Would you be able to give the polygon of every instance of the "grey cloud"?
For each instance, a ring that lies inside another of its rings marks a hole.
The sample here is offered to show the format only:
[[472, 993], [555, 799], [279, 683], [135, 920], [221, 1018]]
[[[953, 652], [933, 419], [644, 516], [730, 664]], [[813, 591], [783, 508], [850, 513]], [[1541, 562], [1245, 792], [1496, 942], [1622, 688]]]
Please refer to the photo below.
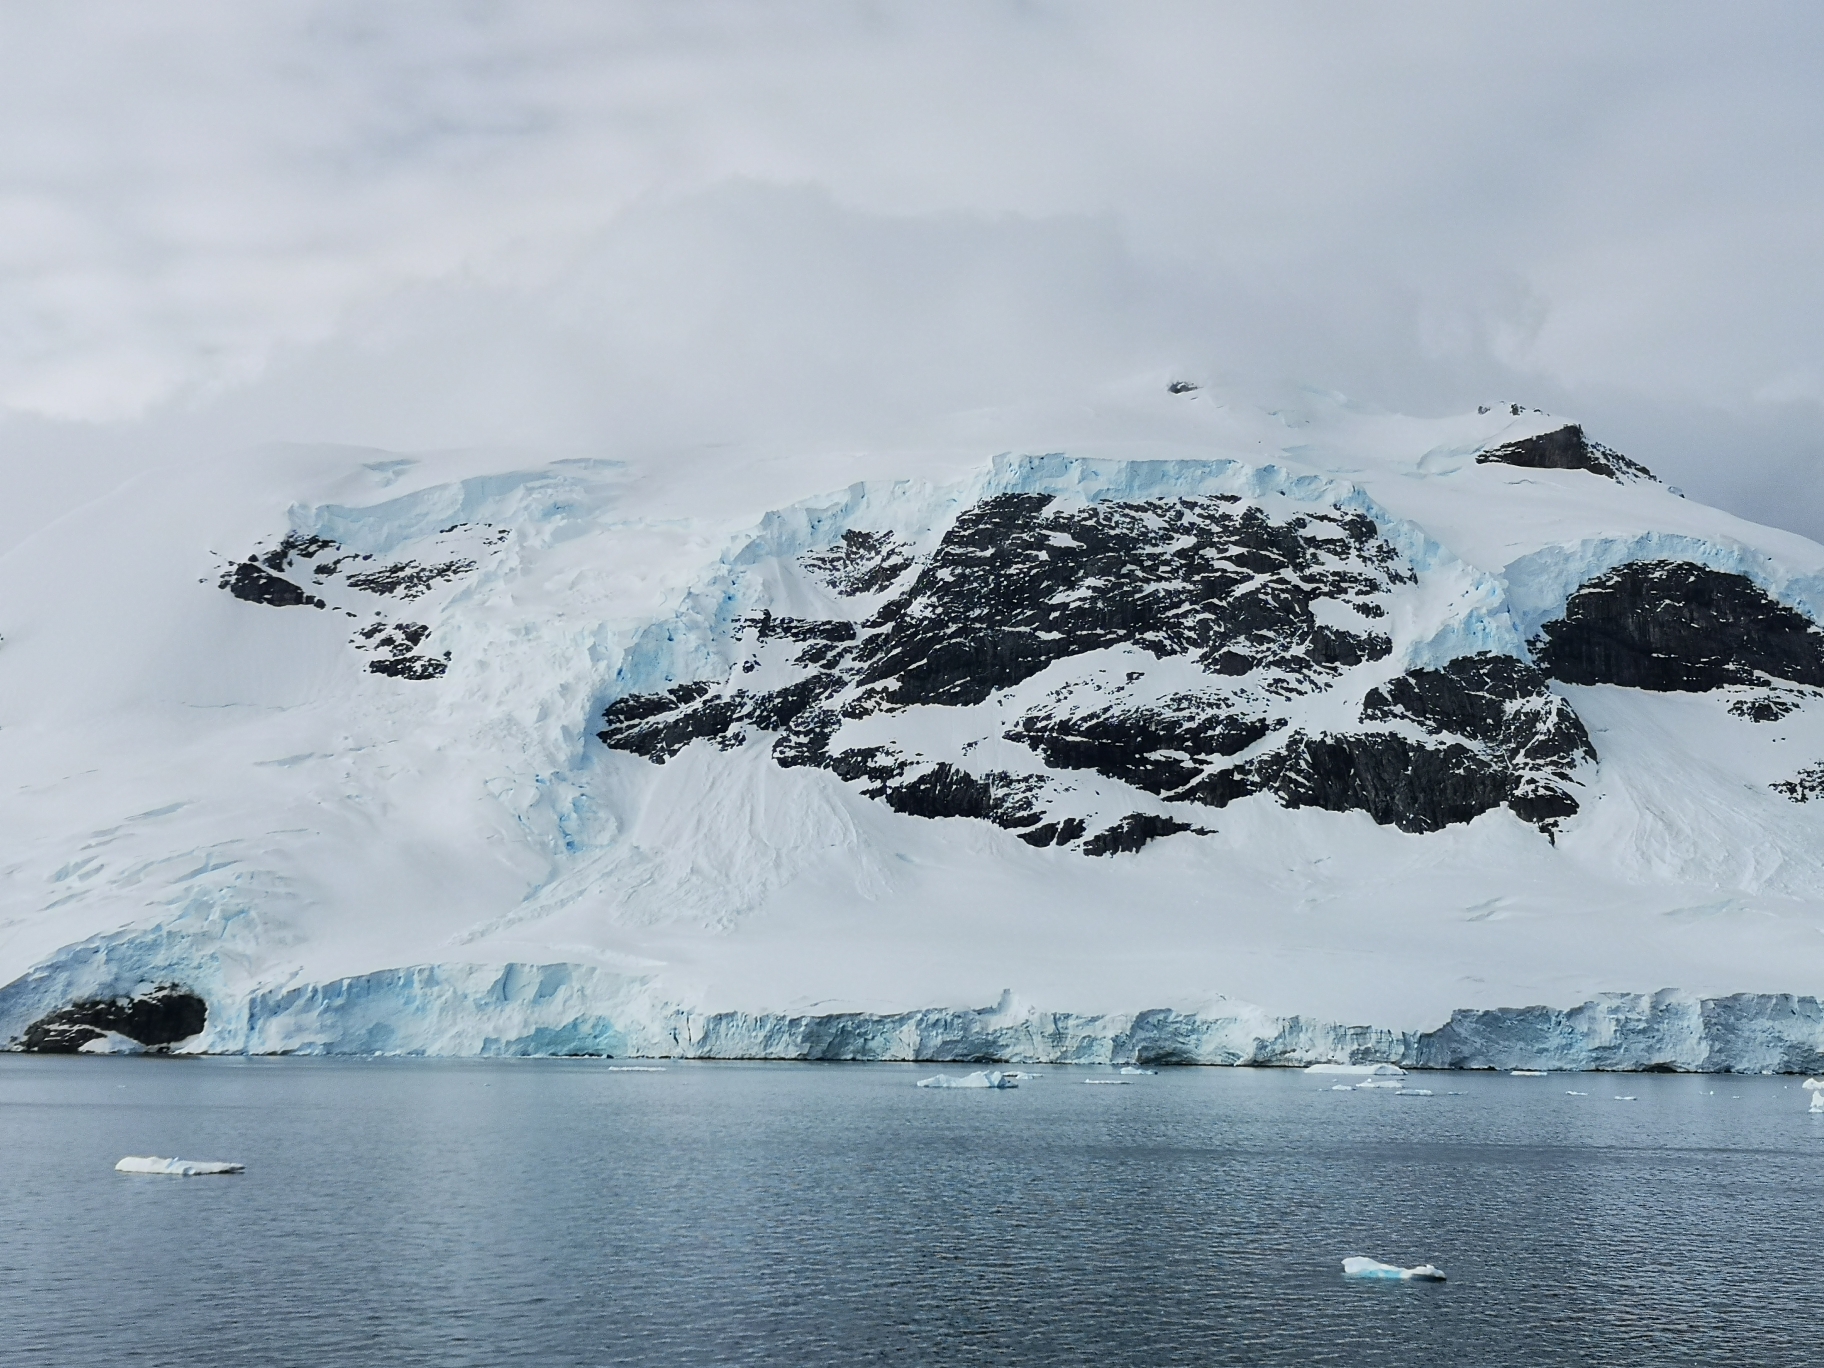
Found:
[[1040, 413], [1128, 375], [1187, 368], [1268, 400], [1303, 382], [1389, 407], [1438, 412], [1505, 395], [1580, 414], [1699, 495], [1819, 535], [1824, 527], [1789, 491], [1815, 488], [1824, 435], [1824, 276], [1813, 263], [1824, 220], [1824, 18], [1811, 6], [1677, 5], [856, 4], [13, 7], [0, 27], [0, 406], [9, 465], [70, 453], [289, 439], [388, 445], [889, 441], [988, 407]]

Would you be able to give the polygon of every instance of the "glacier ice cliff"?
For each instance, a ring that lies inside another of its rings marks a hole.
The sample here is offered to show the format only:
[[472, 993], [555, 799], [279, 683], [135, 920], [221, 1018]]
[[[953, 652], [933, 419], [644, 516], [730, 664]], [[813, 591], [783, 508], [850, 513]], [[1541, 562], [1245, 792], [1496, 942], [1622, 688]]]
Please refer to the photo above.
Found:
[[[180, 1053], [489, 1056], [602, 1056], [701, 1059], [1246, 1066], [1391, 1065], [1409, 1069], [1508, 1069], [1811, 1073], [1824, 1071], [1824, 1006], [1814, 997], [1746, 993], [1707, 999], [1671, 990], [1650, 994], [1606, 994], [1573, 1008], [1527, 1007], [1457, 1011], [1438, 1029], [1408, 1032], [1267, 1013], [1247, 1003], [1220, 1001], [1195, 1010], [1161, 1008], [1127, 1013], [1078, 1013], [1033, 1007], [1006, 993], [989, 1008], [924, 1008], [898, 1013], [701, 1011], [668, 1001], [650, 979], [569, 963], [487, 965], [458, 963], [420, 965], [314, 983], [227, 992], [210, 1002], [207, 1027], [168, 1048]], [[0, 1039], [15, 1049], [40, 1049], [44, 1021], [58, 1019], [72, 997], [115, 1004], [115, 1021], [130, 1022], [135, 998], [165, 1002], [177, 991], [168, 976], [182, 973], [190, 984], [221, 981], [219, 971], [202, 962], [179, 966], [162, 938], [115, 937], [104, 945], [79, 947], [0, 990]]]

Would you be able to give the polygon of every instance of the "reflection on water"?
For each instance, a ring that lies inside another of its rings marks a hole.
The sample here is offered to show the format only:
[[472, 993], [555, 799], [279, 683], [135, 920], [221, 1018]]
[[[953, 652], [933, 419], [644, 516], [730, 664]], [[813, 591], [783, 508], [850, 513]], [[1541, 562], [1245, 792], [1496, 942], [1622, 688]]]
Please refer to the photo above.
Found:
[[[1053, 1069], [1013, 1090], [916, 1089], [928, 1066], [678, 1064], [658, 1073], [611, 1070], [608, 1062], [58, 1059], [0, 1056], [0, 1139], [10, 1167], [0, 1204], [0, 1341], [10, 1362], [67, 1365], [1095, 1364], [1600, 1365], [1801, 1362], [1824, 1321], [1815, 1221], [1824, 1206], [1824, 1117], [1809, 1116], [1797, 1078], [1422, 1075], [1431, 1098], [1330, 1090], [1334, 1081], [1280, 1071], [1170, 1069], [1116, 1086], [1079, 1086], [1113, 1071]], [[241, 1178], [133, 1178], [111, 1168], [126, 1153], [245, 1161]], [[1346, 1283], [1339, 1260], [1354, 1254], [1445, 1269], [1445, 1284]]]

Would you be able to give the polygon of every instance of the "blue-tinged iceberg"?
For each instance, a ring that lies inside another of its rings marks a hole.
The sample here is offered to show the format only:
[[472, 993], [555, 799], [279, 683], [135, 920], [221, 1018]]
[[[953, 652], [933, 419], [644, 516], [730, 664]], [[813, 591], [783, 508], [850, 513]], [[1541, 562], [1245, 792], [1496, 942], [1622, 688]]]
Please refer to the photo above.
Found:
[[1355, 1256], [1342, 1260], [1343, 1275], [1348, 1278], [1379, 1280], [1425, 1281], [1446, 1281], [1444, 1273], [1433, 1265], [1423, 1264], [1408, 1268], [1387, 1264], [1370, 1258]]

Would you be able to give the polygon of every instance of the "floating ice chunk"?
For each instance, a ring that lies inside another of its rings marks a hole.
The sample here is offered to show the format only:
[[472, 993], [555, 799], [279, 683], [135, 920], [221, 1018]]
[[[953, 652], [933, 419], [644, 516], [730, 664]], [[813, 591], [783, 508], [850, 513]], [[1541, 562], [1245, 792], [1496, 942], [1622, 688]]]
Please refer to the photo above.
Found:
[[1633, 1101], [1637, 1100], [1637, 1095], [1616, 1095], [1614, 1100], [1629, 1101]]
[[1586, 1097], [1590, 1095], [1586, 1092], [1573, 1091], [1567, 1090], [1566, 1096]]
[[1154, 1069], [1145, 1068], [1133, 1066], [1123, 1066], [1120, 1071], [1123, 1075], [1156, 1075], [1158, 1071]]
[[231, 1162], [199, 1161], [147, 1156], [129, 1156], [121, 1159], [115, 1166], [116, 1171], [125, 1173], [185, 1176], [201, 1176], [243, 1173], [245, 1165]]
[[1510, 1076], [1519, 1077], [1540, 1077], [1547, 1076], [1548, 1071], [1542, 1070], [1520, 1069], [1515, 1069], [1510, 1071]]
[[1352, 1064], [1320, 1063], [1308, 1066], [1304, 1071], [1308, 1074], [1328, 1074], [1358, 1076], [1404, 1077], [1406, 1071], [1395, 1065], [1386, 1063], [1366, 1064]]
[[1444, 1281], [1446, 1277], [1441, 1270], [1430, 1264], [1423, 1264], [1408, 1269], [1363, 1257], [1350, 1257], [1342, 1261], [1344, 1276], [1351, 1278], [1401, 1280]]
[[1809, 1111], [1815, 1113], [1824, 1113], [1824, 1081], [1816, 1078], [1807, 1078], [1802, 1085], [1803, 1089], [1812, 1093]]
[[1824, 1113], [1824, 1092], [1813, 1092], [1809, 1110], [1814, 1113]]
[[1394, 1094], [1398, 1096], [1429, 1097], [1434, 1095], [1432, 1090], [1415, 1088], [1401, 1088]]
[[1114, 1086], [1125, 1085], [1128, 1080], [1116, 1078], [1097, 1078], [1083, 1080], [1086, 1085], [1109, 1085]]
[[1330, 1086], [1330, 1091], [1345, 1092], [1351, 1092], [1355, 1090], [1354, 1085], [1338, 1083]]
[[1397, 1090], [1403, 1086], [1398, 1078], [1386, 1077], [1374, 1077], [1355, 1085], [1355, 1089], [1368, 1090], [1377, 1090], [1382, 1089]]
[[1035, 1073], [1016, 1071], [1004, 1071], [1002, 1075], [1005, 1078], [1020, 1081], [1036, 1080], [1042, 1076]]
[[90, 1039], [78, 1047], [78, 1053], [120, 1055], [145, 1053], [145, 1047], [141, 1042], [115, 1032], [105, 1032], [100, 1035]]
[[991, 1089], [1011, 1089], [1017, 1087], [1016, 1076], [1000, 1071], [977, 1071], [959, 1078], [941, 1075], [917, 1081], [917, 1086], [921, 1088]]
[[608, 1072], [636, 1072], [653, 1073], [667, 1071], [663, 1066], [617, 1065], [611, 1065], [606, 1067]]

